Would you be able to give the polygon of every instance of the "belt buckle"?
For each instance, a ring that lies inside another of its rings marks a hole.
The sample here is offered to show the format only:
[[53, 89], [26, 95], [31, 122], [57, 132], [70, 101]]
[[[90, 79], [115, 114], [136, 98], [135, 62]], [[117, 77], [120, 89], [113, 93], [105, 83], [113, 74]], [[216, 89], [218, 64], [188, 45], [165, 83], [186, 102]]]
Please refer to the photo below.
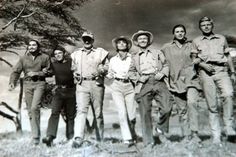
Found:
[[65, 85], [61, 85], [62, 90], [63, 89], [67, 88], [67, 86]]

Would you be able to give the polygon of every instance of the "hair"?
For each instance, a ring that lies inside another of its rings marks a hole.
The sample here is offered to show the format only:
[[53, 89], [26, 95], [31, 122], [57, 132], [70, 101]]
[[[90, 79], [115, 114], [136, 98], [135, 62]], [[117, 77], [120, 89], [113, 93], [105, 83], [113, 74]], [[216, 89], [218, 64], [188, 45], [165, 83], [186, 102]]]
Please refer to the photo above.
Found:
[[41, 46], [38, 40], [34, 39], [31, 39], [29, 40], [27, 45], [29, 45], [29, 43], [33, 41], [34, 42], [37, 44], [39, 50]]
[[61, 51], [65, 54], [66, 54], [66, 52], [65, 48], [59, 45], [56, 45], [53, 50], [51, 55], [54, 57], [55, 55], [54, 54], [56, 50], [60, 50]]
[[181, 24], [177, 24], [179, 25], [175, 25], [172, 30], [172, 34], [174, 34], [176, 28], [180, 27], [183, 28], [183, 29], [186, 35], [186, 32], [187, 34], [185, 26]]
[[122, 41], [121, 40], [125, 42], [126, 43], [126, 47], [125, 51], [129, 52], [129, 47], [128, 49], [129, 45], [128, 47], [129, 44], [126, 40], [121, 38], [122, 39], [118, 39], [115, 43], [116, 43], [116, 51], [118, 52], [119, 51], [117, 45], [118, 41]]
[[202, 17], [199, 21], [199, 27], [200, 29], [200, 24], [205, 21], [208, 21], [213, 25], [211, 26], [215, 26], [213, 24], [213, 19], [210, 18], [206, 16]]

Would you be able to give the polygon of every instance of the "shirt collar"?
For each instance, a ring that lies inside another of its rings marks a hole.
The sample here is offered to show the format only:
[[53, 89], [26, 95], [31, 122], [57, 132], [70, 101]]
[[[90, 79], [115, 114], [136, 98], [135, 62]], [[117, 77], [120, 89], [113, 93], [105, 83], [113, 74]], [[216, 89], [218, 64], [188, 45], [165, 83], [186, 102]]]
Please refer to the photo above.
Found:
[[[179, 45], [181, 45], [176, 39], [172, 39], [174, 40], [170, 43], [173, 45], [177, 45], [175, 46], [180, 47]], [[181, 47], [183, 47], [185, 44], [190, 42], [189, 39], [188, 41], [186, 37], [185, 40]]]
[[95, 48], [93, 46], [92, 48], [88, 50], [83, 47], [82, 50], [82, 52], [87, 52], [88, 53], [95, 52]]
[[148, 53], [152, 53], [151, 49], [149, 48], [144, 49], [146, 50], [139, 49], [139, 55], [142, 55], [143, 53], [148, 54]]
[[212, 35], [208, 37], [203, 35], [202, 37], [201, 35], [201, 40], [207, 39], [211, 40], [212, 39], [218, 39], [220, 37], [216, 34], [212, 34]]
[[27, 56], [31, 56], [36, 58], [36, 57], [41, 55], [43, 53], [39, 52], [34, 56], [35, 55], [33, 55], [29, 52], [26, 53]]
[[131, 54], [129, 53], [127, 53], [126, 57], [122, 59], [119, 54], [118, 52], [116, 55], [116, 57], [122, 60], [125, 60], [129, 57], [131, 57]]

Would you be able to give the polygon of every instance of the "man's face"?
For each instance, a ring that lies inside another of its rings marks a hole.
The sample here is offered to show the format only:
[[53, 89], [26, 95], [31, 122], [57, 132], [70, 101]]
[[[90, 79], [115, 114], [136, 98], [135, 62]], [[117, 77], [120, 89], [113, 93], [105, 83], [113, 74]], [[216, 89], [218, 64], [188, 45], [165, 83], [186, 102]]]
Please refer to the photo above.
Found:
[[57, 61], [61, 61], [64, 60], [64, 52], [60, 50], [55, 50], [54, 53], [54, 55]]
[[181, 27], [177, 27], [176, 29], [175, 27], [174, 34], [174, 38], [176, 38], [178, 40], [183, 40], [185, 37], [185, 32], [183, 28]]
[[89, 49], [90, 49], [94, 46], [93, 45], [94, 40], [92, 38], [88, 37], [87, 38], [86, 36], [82, 38], [84, 45], [83, 43], [84, 47], [84, 48]]
[[117, 50], [123, 51], [126, 50], [128, 45], [127, 45], [126, 41], [122, 40], [118, 40], [117, 43]]
[[140, 35], [139, 37], [138, 35], [137, 42], [139, 47], [143, 48], [147, 48], [148, 46], [149, 40], [147, 35]]
[[37, 45], [36, 41], [30, 41], [28, 47], [29, 52], [32, 53], [36, 52], [38, 49], [38, 43]]
[[203, 33], [208, 34], [212, 33], [213, 28], [213, 24], [209, 21], [204, 21], [200, 23], [200, 29]]

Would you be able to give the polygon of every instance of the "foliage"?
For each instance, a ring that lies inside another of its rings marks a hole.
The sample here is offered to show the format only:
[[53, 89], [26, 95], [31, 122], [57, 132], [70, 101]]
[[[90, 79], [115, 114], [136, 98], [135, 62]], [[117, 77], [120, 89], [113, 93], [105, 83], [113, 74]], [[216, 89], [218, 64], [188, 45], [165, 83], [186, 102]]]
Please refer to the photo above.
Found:
[[47, 53], [57, 44], [68, 44], [73, 45], [71, 38], [79, 38], [84, 30], [80, 24], [78, 20], [73, 14], [77, 10], [86, 2], [90, 0], [0, 0], [0, 23], [2, 26], [0, 25], [0, 51], [6, 51], [10, 48], [18, 47], [24, 44], [31, 38], [37, 38], [45, 49], [43, 50]]

